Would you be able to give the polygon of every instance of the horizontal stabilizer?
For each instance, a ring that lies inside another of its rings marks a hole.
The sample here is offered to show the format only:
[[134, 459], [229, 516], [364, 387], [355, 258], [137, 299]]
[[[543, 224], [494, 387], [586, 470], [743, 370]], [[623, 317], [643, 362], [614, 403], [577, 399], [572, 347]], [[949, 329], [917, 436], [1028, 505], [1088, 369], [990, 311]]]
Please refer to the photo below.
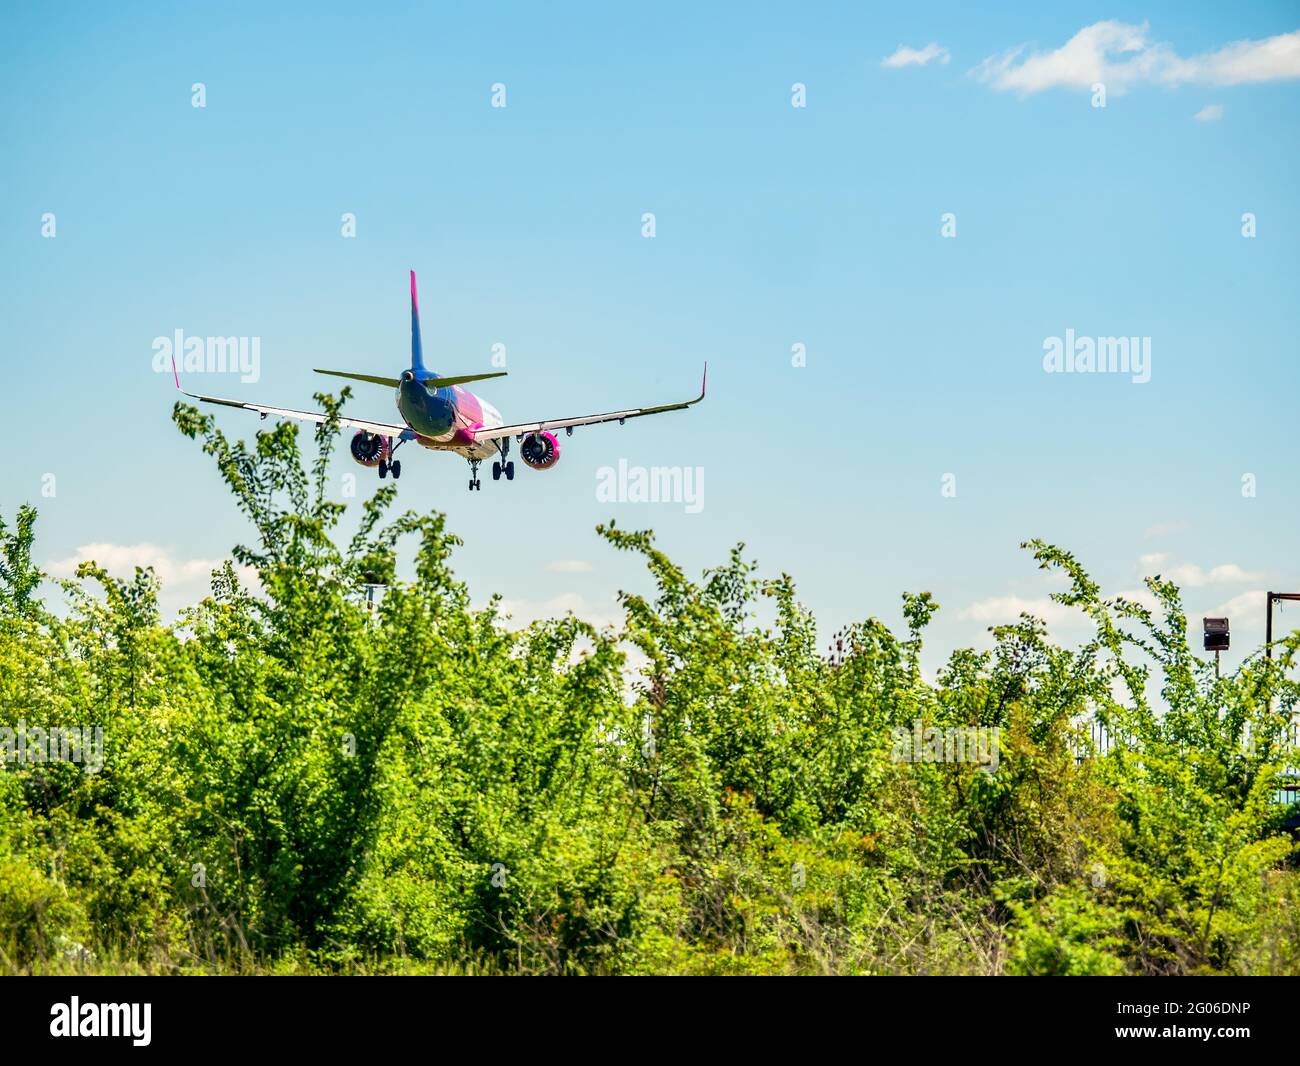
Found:
[[[444, 388], [497, 377], [506, 376], [506, 371], [443, 377], [429, 377], [422, 380], [426, 388]], [[364, 374], [316, 369], [318, 373], [397, 388], [400, 383], [399, 379]]]
[[372, 375], [316, 369], [315, 372], [323, 374], [371, 383], [396, 388], [400, 383], [399, 379]]
[[441, 377], [431, 377], [424, 380], [425, 388], [442, 388], [465, 384], [477, 381], [506, 376], [506, 370], [486, 373]]

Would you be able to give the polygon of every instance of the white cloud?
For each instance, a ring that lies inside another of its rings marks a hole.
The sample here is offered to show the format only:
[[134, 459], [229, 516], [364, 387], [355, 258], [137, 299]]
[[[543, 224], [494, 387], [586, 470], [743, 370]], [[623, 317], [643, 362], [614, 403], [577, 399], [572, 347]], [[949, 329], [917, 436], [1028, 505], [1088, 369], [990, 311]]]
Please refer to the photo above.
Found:
[[[116, 577], [130, 577], [137, 566], [143, 568], [152, 567], [165, 589], [181, 586], [200, 584], [207, 586], [212, 571], [221, 567], [224, 559], [184, 559], [177, 556], [172, 548], [146, 543], [123, 545], [108, 543], [93, 543], [77, 547], [74, 555], [48, 563], [46, 569], [53, 577], [72, 577], [81, 562], [93, 561]], [[255, 576], [251, 568], [237, 567], [242, 579], [246, 581]]]
[[1266, 605], [1265, 601], [1266, 591], [1261, 589], [1244, 592], [1226, 601], [1207, 613], [1210, 617], [1225, 616], [1235, 621], [1245, 620], [1262, 628]]
[[993, 624], [1016, 621], [1023, 612], [1051, 623], [1059, 623], [1070, 620], [1081, 620], [1084, 616], [1077, 609], [1068, 607], [1046, 597], [1030, 598], [1009, 595], [991, 597], [977, 601], [958, 611], [956, 616], [960, 620], [979, 621]]
[[548, 562], [545, 566], [545, 571], [557, 573], [587, 573], [592, 571], [593, 567], [591, 562], [584, 560], [555, 560]]
[[508, 629], [522, 629], [536, 620], [562, 618], [571, 613], [576, 617], [591, 624], [599, 629], [609, 625], [619, 625], [623, 619], [622, 610], [615, 599], [606, 604], [591, 603], [580, 594], [568, 592], [543, 600], [516, 598], [502, 599], [498, 608], [500, 615], [509, 619]]
[[[997, 624], [1016, 621], [1023, 612], [1042, 619], [1055, 627], [1063, 624], [1084, 624], [1088, 620], [1081, 610], [1060, 604], [1048, 597], [1028, 597], [1005, 595], [979, 600], [957, 611], [956, 616], [959, 620]], [[1235, 564], [1225, 564], [1206, 570], [1193, 564], [1184, 564], [1160, 570], [1162, 576], [1182, 588], [1244, 584], [1259, 581], [1264, 575], [1247, 571]], [[1159, 603], [1149, 589], [1143, 588], [1122, 590], [1118, 595], [1154, 611], [1161, 609]], [[1162, 552], [1140, 557], [1144, 569], [1160, 568], [1168, 557]], [[1264, 594], [1247, 593], [1234, 599], [1232, 603]]]
[[1213, 567], [1208, 571], [1195, 564], [1182, 564], [1174, 566], [1162, 572], [1161, 576], [1184, 588], [1199, 587], [1210, 585], [1242, 584], [1259, 581], [1263, 577], [1262, 573], [1247, 571], [1233, 562]]
[[1154, 594], [1148, 589], [1144, 587], [1139, 589], [1122, 590], [1117, 596], [1137, 604], [1156, 614], [1161, 611], [1161, 604]]
[[935, 42], [931, 42], [919, 50], [900, 45], [895, 52], [881, 61], [881, 67], [896, 69], [911, 65], [923, 66], [936, 59], [942, 64], [947, 64], [950, 60], [949, 50]]
[[1196, 121], [1203, 122], [1209, 122], [1221, 120], [1225, 112], [1223, 105], [1217, 104], [1208, 104], [1201, 108], [1193, 117]]
[[1110, 20], [1084, 27], [1062, 46], [1048, 52], [1027, 52], [1026, 45], [986, 59], [971, 73], [997, 90], [1030, 94], [1057, 87], [1085, 89], [1102, 82], [1111, 93], [1118, 93], [1135, 84], [1148, 83], [1167, 85], [1196, 84], [1223, 86], [1300, 78], [1300, 30], [1255, 41], [1237, 41], [1215, 50], [1183, 58], [1169, 44], [1149, 42], [1146, 22], [1139, 26]]
[[[79, 546], [73, 555], [46, 563], [43, 568], [53, 578], [71, 578], [82, 562], [93, 561], [117, 578], [130, 579], [136, 566], [143, 568], [152, 567], [161, 584], [158, 600], [159, 610], [164, 618], [174, 617], [183, 608], [196, 604], [211, 591], [211, 573], [224, 565], [225, 559], [188, 559], [180, 557], [173, 548], [145, 542], [131, 545], [123, 545], [101, 542]], [[236, 565], [235, 572], [244, 588], [258, 594], [262, 589], [257, 573], [252, 567]]]

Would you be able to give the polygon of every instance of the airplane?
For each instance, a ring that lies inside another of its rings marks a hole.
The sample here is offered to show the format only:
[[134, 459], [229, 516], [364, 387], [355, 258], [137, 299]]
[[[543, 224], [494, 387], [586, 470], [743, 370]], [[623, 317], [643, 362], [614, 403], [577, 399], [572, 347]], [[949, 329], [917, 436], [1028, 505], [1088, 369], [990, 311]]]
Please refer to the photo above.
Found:
[[[574, 417], [506, 425], [496, 407], [461, 386], [472, 382], [506, 376], [504, 371], [443, 377], [427, 369], [423, 360], [415, 270], [410, 271], [411, 310], [411, 361], [399, 378], [321, 369], [314, 372], [393, 388], [401, 425], [340, 417], [339, 424], [356, 430], [349, 447], [353, 458], [363, 466], [378, 469], [379, 478], [400, 478], [402, 464], [394, 455], [401, 446], [411, 440], [430, 450], [453, 452], [468, 460], [470, 467], [469, 490], [482, 490], [478, 474], [480, 463], [493, 457], [492, 480], [514, 480], [515, 466], [509, 458], [511, 438], [518, 442], [520, 457], [529, 468], [546, 471], [557, 464], [561, 448], [553, 430], [564, 429], [569, 437], [576, 427], [628, 419], [688, 408], [704, 400], [707, 381], [707, 361], [699, 397], [688, 401]], [[326, 413], [286, 409], [197, 394], [183, 390], [172, 357], [176, 386], [183, 394], [202, 402], [258, 412], [263, 419], [269, 416], [321, 423], [327, 421]]]

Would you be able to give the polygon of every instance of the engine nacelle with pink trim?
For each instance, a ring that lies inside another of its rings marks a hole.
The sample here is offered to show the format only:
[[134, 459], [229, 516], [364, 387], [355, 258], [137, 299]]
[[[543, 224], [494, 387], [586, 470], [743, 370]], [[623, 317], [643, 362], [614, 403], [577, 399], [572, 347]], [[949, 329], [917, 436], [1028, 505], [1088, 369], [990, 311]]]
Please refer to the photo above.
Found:
[[520, 455], [523, 461], [533, 469], [542, 470], [552, 468], [558, 461], [561, 449], [557, 438], [550, 432], [529, 433], [520, 444]]
[[350, 449], [353, 459], [363, 466], [370, 468], [378, 466], [380, 462], [389, 457], [389, 438], [362, 430], [358, 430], [350, 442]]

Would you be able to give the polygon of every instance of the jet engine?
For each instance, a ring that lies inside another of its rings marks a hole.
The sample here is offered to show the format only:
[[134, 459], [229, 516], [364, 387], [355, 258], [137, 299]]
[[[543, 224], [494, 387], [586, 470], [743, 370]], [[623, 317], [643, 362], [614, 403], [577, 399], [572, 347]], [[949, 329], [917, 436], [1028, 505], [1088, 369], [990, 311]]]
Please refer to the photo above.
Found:
[[352, 439], [350, 446], [351, 453], [355, 461], [366, 467], [373, 468], [389, 456], [389, 448], [388, 439], [380, 435], [370, 433], [364, 430], [358, 430]]
[[520, 444], [520, 456], [527, 465], [536, 470], [548, 469], [557, 463], [560, 455], [560, 446], [555, 436], [551, 432], [529, 433]]

